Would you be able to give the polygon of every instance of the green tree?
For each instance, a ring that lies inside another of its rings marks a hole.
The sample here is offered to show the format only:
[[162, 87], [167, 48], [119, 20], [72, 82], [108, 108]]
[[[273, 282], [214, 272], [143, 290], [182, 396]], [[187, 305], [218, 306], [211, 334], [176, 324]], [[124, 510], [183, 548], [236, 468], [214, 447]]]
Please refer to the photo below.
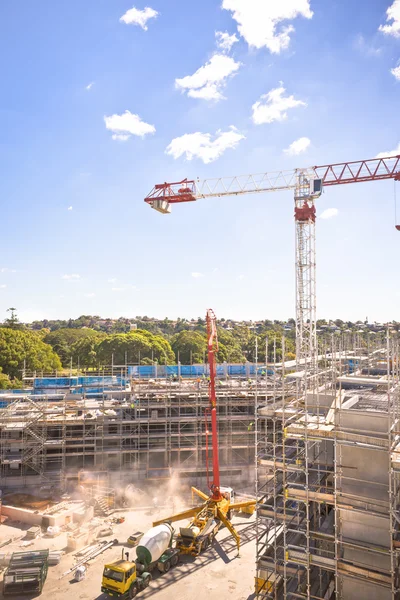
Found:
[[[258, 350], [257, 354], [259, 363], [264, 363], [266, 360], [266, 338], [268, 338], [268, 351], [267, 362], [272, 362], [274, 358], [274, 340], [276, 340], [275, 356], [277, 361], [282, 361], [282, 333], [275, 330], [267, 330], [257, 336]], [[255, 333], [251, 332], [242, 347], [247, 360], [251, 362], [255, 362], [256, 354], [256, 338]], [[285, 360], [290, 360], [294, 358], [295, 345], [294, 340], [285, 337]]]
[[235, 338], [234, 334], [230, 331], [227, 331], [219, 326], [217, 330], [218, 338], [218, 342], [219, 350], [216, 357], [218, 362], [242, 363], [245, 359], [239, 340]]
[[99, 341], [101, 334], [91, 329], [83, 328], [84, 329], [66, 328], [62, 328], [47, 334], [44, 338], [44, 342], [51, 345], [60, 358], [63, 365], [68, 367], [72, 357], [75, 363], [74, 357], [76, 353], [74, 346], [79, 340], [88, 339], [88, 338], [95, 341]]
[[23, 331], [7, 328], [0, 328], [0, 367], [3, 373], [10, 376], [11, 378], [15, 378], [20, 375], [24, 367], [24, 361], [27, 370], [37, 370], [50, 371], [61, 368], [61, 363], [59, 358], [50, 345], [44, 343], [36, 332], [28, 331]]
[[202, 363], [204, 359], [204, 353], [206, 352], [207, 346], [205, 335], [195, 331], [187, 330], [183, 330], [173, 336], [171, 340], [171, 345], [177, 361], [179, 352], [179, 359], [182, 364], [199, 363]]
[[24, 387], [23, 382], [17, 379], [12, 380], [11, 381], [9, 376], [1, 372], [0, 373], [0, 389], [20, 389]]
[[103, 365], [110, 365], [113, 359], [114, 364], [120, 364], [136, 362], [146, 359], [152, 359], [157, 362], [170, 364], [174, 363], [175, 357], [169, 342], [160, 336], [144, 330], [136, 330], [126, 334], [116, 334], [110, 335], [99, 343], [96, 350], [99, 362]]
[[102, 332], [92, 332], [96, 334], [94, 336], [93, 334], [82, 337], [72, 344], [70, 348], [71, 356], [74, 364], [85, 368], [96, 367], [99, 363], [98, 352], [98, 347], [102, 340], [103, 340], [108, 336]]
[[16, 313], [16, 309], [15, 307], [11, 307], [6, 310], [10, 313], [10, 315], [4, 322], [4, 327], [6, 327], [12, 329], [24, 329], [24, 324], [20, 323]]

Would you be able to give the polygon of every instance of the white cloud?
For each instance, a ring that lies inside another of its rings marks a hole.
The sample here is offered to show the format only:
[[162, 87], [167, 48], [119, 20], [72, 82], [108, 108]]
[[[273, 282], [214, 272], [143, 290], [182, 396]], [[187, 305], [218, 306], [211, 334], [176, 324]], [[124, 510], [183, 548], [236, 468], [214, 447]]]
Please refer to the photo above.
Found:
[[157, 17], [159, 13], [155, 10], [149, 7], [145, 7], [142, 11], [132, 6], [120, 19], [120, 22], [130, 25], [136, 25], [140, 26], [144, 30], [148, 30], [147, 23], [150, 19]]
[[306, 103], [300, 100], [295, 99], [293, 95], [285, 96], [285, 89], [281, 84], [281, 87], [275, 88], [263, 96], [252, 106], [253, 112], [252, 118], [254, 123], [258, 125], [266, 123], [271, 123], [275, 121], [282, 121], [287, 119], [287, 110], [301, 106], [306, 107]]
[[73, 210], [73, 206], [69, 206], [67, 209], [68, 211], [72, 211]]
[[235, 34], [229, 35], [229, 32], [216, 31], [215, 34], [217, 47], [224, 52], [229, 52], [234, 44], [238, 42], [239, 40]]
[[107, 280], [109, 281], [107, 282], [111, 283], [115, 283], [117, 282], [117, 278], [111, 278]]
[[86, 293], [83, 295], [87, 298], [91, 298], [96, 296], [96, 294], [94, 293]]
[[358, 34], [355, 39], [354, 44], [354, 48], [361, 54], [367, 57], [380, 56], [382, 52], [382, 48], [376, 47], [371, 43], [366, 40], [362, 34]]
[[[290, 45], [290, 34], [294, 32], [294, 27], [286, 22], [300, 16], [311, 19], [313, 15], [310, 6], [310, 0], [222, 0], [222, 8], [232, 12], [232, 16], [238, 25], [238, 31], [248, 44], [258, 49], [265, 47], [269, 49], [271, 53], [279, 53]], [[281, 25], [284, 20], [287, 24]]]
[[400, 81], [400, 65], [397, 67], [392, 69], [391, 72], [394, 76], [396, 79]]
[[0, 273], [15, 273], [18, 272], [14, 269], [12, 269], [5, 267], [1, 268], [0, 269]]
[[376, 158], [383, 158], [400, 155], [400, 141], [398, 145], [394, 150], [382, 152], [376, 155]]
[[7, 286], [6, 284], [1, 284], [0, 287], [0, 289], [4, 289], [8, 287]]
[[112, 137], [113, 140], [120, 141], [125, 141], [129, 140], [131, 136], [128, 134], [113, 134]]
[[94, 82], [91, 82], [84, 88], [88, 91], [90, 91], [93, 86], [94, 86]]
[[330, 219], [337, 216], [339, 211], [338, 210], [337, 208], [329, 208], [325, 210], [319, 216], [320, 219]]
[[194, 74], [175, 80], [175, 84], [177, 88], [187, 92], [189, 97], [210, 100], [220, 100], [224, 98], [220, 90], [225, 86], [227, 79], [237, 72], [242, 63], [236, 62], [233, 58], [218, 53], [213, 55], [209, 61], [197, 70]]
[[298, 155], [306, 151], [310, 145], [311, 142], [309, 138], [305, 137], [301, 137], [290, 144], [288, 148], [284, 150], [284, 153], [288, 155], [293, 156]]
[[200, 278], [204, 276], [203, 273], [197, 272], [192, 272], [191, 275], [193, 278]]
[[388, 24], [379, 26], [379, 31], [380, 31], [387, 35], [391, 35], [397, 38], [400, 37], [400, 0], [394, 0], [393, 4], [388, 8], [386, 12], [387, 16], [386, 20]]
[[72, 281], [76, 281], [80, 279], [81, 278], [79, 274], [74, 273], [72, 274], [64, 274], [62, 277], [62, 279]]
[[213, 140], [211, 134], [198, 132], [181, 136], [173, 139], [166, 150], [166, 154], [171, 155], [175, 160], [185, 154], [186, 160], [191, 160], [196, 157], [199, 158], [206, 164], [210, 163], [216, 160], [229, 148], [234, 149], [245, 136], [239, 133], [235, 127], [231, 126], [229, 131], [223, 132], [217, 131], [216, 135]]
[[153, 134], [156, 130], [154, 126], [142, 121], [138, 115], [127, 110], [121, 115], [116, 114], [109, 116], [104, 116], [105, 125], [107, 129], [113, 132], [112, 139], [116, 140], [125, 141], [129, 139], [131, 135], [143, 137], [148, 134]]
[[110, 289], [114, 292], [120, 292], [125, 291], [126, 288], [122, 287], [113, 287]]

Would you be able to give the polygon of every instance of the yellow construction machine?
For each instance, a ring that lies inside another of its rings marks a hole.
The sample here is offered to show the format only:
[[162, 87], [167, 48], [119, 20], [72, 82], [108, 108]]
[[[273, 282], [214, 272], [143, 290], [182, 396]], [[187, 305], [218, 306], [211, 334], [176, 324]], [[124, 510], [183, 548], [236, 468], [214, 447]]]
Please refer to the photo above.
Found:
[[248, 500], [236, 503], [231, 501], [233, 494], [231, 488], [222, 488], [218, 489], [219, 497], [215, 489], [211, 497], [196, 488], [192, 487], [192, 492], [198, 495], [204, 502], [204, 504], [154, 522], [153, 526], [168, 522], [170, 523], [186, 519], [191, 518], [189, 524], [185, 527], [181, 527], [176, 538], [176, 546], [182, 554], [198, 555], [212, 544], [216, 534], [222, 525], [225, 525], [235, 539], [239, 554], [240, 544], [240, 537], [233, 525], [231, 521], [231, 511], [254, 506], [256, 500]]

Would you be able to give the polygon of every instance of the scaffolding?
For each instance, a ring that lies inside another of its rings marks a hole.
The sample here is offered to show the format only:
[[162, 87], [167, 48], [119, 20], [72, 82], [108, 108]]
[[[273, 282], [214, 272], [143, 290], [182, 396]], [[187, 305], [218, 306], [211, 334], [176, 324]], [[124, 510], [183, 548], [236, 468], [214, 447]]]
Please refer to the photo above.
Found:
[[[65, 490], [80, 484], [79, 473], [89, 471], [97, 473], [107, 472], [107, 481], [101, 481], [104, 487], [120, 486], [134, 482], [159, 481], [177, 475], [191, 484], [206, 485], [204, 409], [208, 406], [208, 383], [206, 377], [179, 381], [168, 379], [142, 380], [125, 378], [125, 372], [118, 372], [114, 367], [112, 376], [120, 379], [121, 384], [107, 387], [99, 394], [97, 383], [91, 375], [92, 387], [82, 375], [79, 381], [62, 381], [58, 378], [47, 378], [45, 384], [36, 377], [32, 395], [22, 394], [18, 398], [9, 397], [5, 407], [0, 410], [0, 452], [2, 489], [31, 488], [39, 486], [49, 486]], [[217, 388], [218, 400], [221, 476], [229, 485], [252, 486], [254, 479], [254, 437], [255, 386], [252, 381], [244, 378], [220, 380]]]
[[400, 393], [398, 341], [388, 334], [386, 347], [372, 347], [368, 344], [352, 348], [333, 337], [315, 374], [305, 365], [304, 370], [287, 377], [275, 377], [273, 398], [260, 399], [256, 416], [257, 434], [256, 462], [257, 500], [257, 561], [256, 594], [259, 599], [298, 598], [318, 600], [399, 599], [400, 513]]

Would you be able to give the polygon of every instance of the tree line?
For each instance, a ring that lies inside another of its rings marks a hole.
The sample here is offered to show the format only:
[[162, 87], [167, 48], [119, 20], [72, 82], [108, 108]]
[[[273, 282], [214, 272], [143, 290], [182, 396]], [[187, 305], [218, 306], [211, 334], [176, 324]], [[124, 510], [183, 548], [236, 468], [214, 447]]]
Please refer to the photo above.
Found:
[[[134, 318], [137, 329], [132, 329], [132, 320], [122, 318], [117, 320], [105, 319], [95, 316], [82, 316], [75, 320], [37, 321], [29, 325], [21, 323], [18, 319], [15, 308], [10, 308], [9, 316], [0, 327], [0, 388], [18, 388], [23, 385], [21, 378], [24, 371], [50, 372], [73, 368], [97, 370], [110, 365], [139, 364], [143, 365], [158, 364], [193, 364], [206, 362], [207, 356], [206, 324], [203, 318], [194, 319], [160, 320], [143, 317]], [[257, 361], [261, 364], [270, 361], [282, 359], [282, 337], [285, 336], [285, 360], [295, 359], [295, 323], [292, 318], [285, 322], [268, 320], [245, 324], [222, 319], [218, 323], [219, 350], [217, 356], [218, 362], [242, 363], [256, 361], [256, 337], [257, 341]], [[345, 334], [359, 335], [361, 322], [353, 323], [337, 320], [329, 323]], [[326, 321], [320, 319], [318, 323], [320, 340], [325, 338], [328, 345], [332, 334]]]
[[[185, 320], [178, 320], [168, 333], [152, 321], [142, 323], [148, 327], [125, 332], [107, 332], [91, 328], [86, 325], [80, 327], [72, 326], [57, 327], [52, 330], [48, 327], [37, 327], [37, 323], [27, 326], [19, 321], [13, 308], [10, 316], [0, 328], [0, 388], [17, 388], [23, 385], [21, 378], [24, 371], [50, 372], [73, 368], [88, 369], [99, 369], [110, 365], [139, 364], [143, 365], [160, 364], [191, 364], [202, 363], [207, 360], [207, 345], [205, 320], [199, 319], [193, 323]], [[272, 360], [274, 353], [277, 359], [281, 358], [281, 339], [284, 326], [270, 323], [261, 331], [256, 332], [246, 326], [237, 325], [228, 329], [224, 328], [221, 323], [218, 327], [219, 350], [217, 356], [218, 362], [242, 363], [255, 360], [255, 340], [256, 334], [258, 339], [258, 361], [261, 363], [266, 361], [266, 342], [268, 338], [268, 360]], [[286, 359], [294, 358], [294, 340], [289, 338], [286, 342]], [[82, 318], [81, 322], [87, 323], [87, 318]]]

